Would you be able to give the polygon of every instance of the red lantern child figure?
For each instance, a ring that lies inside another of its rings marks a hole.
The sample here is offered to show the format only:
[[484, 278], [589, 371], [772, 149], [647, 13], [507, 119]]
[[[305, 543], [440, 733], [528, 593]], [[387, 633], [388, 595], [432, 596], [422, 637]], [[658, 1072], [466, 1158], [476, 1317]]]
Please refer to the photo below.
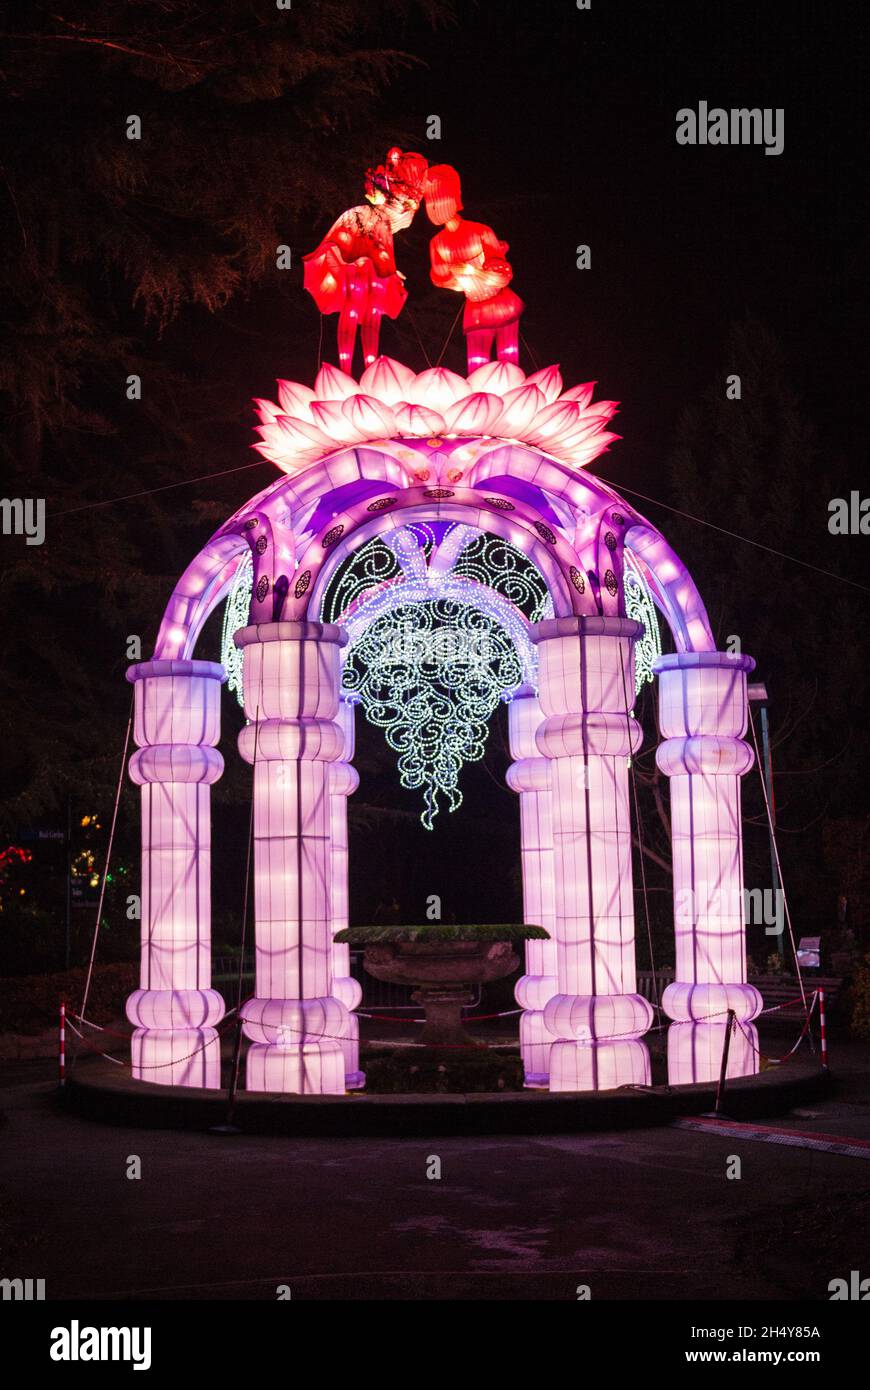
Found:
[[392, 148], [384, 165], [367, 171], [365, 185], [367, 203], [349, 209], [340, 216], [317, 249], [304, 257], [304, 284], [323, 314], [338, 313], [338, 351], [340, 368], [351, 374], [357, 330], [361, 330], [362, 349], [366, 367], [377, 358], [381, 316], [397, 317], [407, 298], [403, 275], [395, 268], [393, 234], [408, 227], [421, 202], [427, 162], [421, 155]]
[[431, 223], [444, 228], [430, 242], [431, 279], [437, 285], [466, 295], [463, 330], [467, 337], [468, 373], [489, 361], [494, 339], [497, 359], [517, 363], [519, 320], [524, 303], [509, 287], [513, 272], [505, 257], [509, 244], [497, 238], [490, 227], [463, 219], [458, 215], [462, 208], [459, 174], [451, 165], [438, 165], [429, 169], [425, 190], [426, 211]]

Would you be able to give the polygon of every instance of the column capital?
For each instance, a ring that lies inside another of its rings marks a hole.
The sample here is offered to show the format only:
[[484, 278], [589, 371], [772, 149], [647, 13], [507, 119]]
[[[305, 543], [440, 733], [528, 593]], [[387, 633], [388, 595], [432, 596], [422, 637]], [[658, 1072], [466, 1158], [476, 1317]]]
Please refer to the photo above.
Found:
[[656, 763], [661, 772], [669, 777], [683, 775], [714, 776], [742, 776], [752, 768], [755, 760], [751, 747], [741, 739], [727, 736], [723, 737], [716, 734], [699, 734], [688, 737], [671, 737], [661, 742], [656, 749]]
[[244, 726], [238, 736], [237, 744], [241, 757], [250, 764], [271, 763], [319, 762], [333, 764], [342, 758], [344, 745], [343, 731], [333, 720], [305, 717], [300, 719], [274, 718], [259, 721], [253, 720]]
[[303, 642], [307, 641], [344, 646], [349, 642], [349, 635], [344, 627], [334, 624], [304, 621], [299, 620], [254, 624], [236, 631], [234, 638], [235, 644], [239, 649], [257, 643], [267, 643], [283, 641], [294, 642]]
[[754, 659], [744, 654], [709, 651], [671, 654], [657, 659], [654, 666], [659, 682], [659, 724], [662, 735], [667, 739], [715, 735], [720, 739], [742, 738], [747, 726], [747, 673], [755, 667]]
[[[302, 721], [309, 719], [334, 720], [338, 714], [341, 676], [341, 648], [349, 640], [346, 630], [337, 625], [291, 621], [249, 625], [235, 634], [236, 645], [244, 654], [244, 707], [248, 719], [262, 722], [271, 720]], [[341, 755], [341, 740], [329, 760]]]
[[756, 666], [755, 659], [746, 654], [714, 651], [674, 653], [660, 656], [653, 662], [653, 670], [658, 674], [679, 670], [683, 671], [714, 667], [730, 669], [736, 672], [742, 671], [748, 673], [754, 670]]
[[331, 763], [329, 777], [329, 789], [331, 795], [348, 797], [356, 791], [359, 785], [359, 774], [351, 763], [339, 760]]
[[[546, 731], [554, 728], [553, 719], [563, 722], [566, 716], [585, 727], [591, 718], [602, 719], [605, 714], [612, 714], [620, 720], [623, 734], [627, 736], [626, 725], [634, 699], [634, 644], [644, 631], [643, 624], [632, 619], [594, 615], [545, 620], [532, 629], [533, 640], [538, 643], [540, 704], [546, 718], [536, 734], [537, 749], [546, 756], [557, 757], [581, 752], [580, 746], [544, 748], [541, 741]], [[625, 750], [600, 748], [599, 752], [618, 754], [631, 751], [626, 743]]]
[[129, 760], [129, 774], [132, 781], [139, 786], [148, 783], [197, 784], [212, 784], [218, 781], [224, 771], [224, 759], [216, 748], [207, 744], [172, 743], [144, 745]]
[[[134, 687], [134, 741], [140, 749], [160, 746], [164, 751], [148, 760], [134, 754], [143, 771], [142, 781], [215, 781], [223, 765], [218, 756], [204, 755], [194, 767], [197, 757], [196, 749], [217, 745], [220, 733], [220, 687], [227, 677], [223, 665], [209, 661], [173, 659], [158, 659], [133, 665], [126, 671], [126, 678]], [[170, 776], [170, 761], [174, 762], [178, 777]], [[206, 770], [204, 762], [209, 762], [211, 771]]]
[[223, 683], [227, 681], [227, 674], [222, 664], [206, 660], [157, 658], [133, 664], [126, 670], [125, 679], [132, 684], [146, 679], [175, 677], [208, 679]]
[[519, 758], [509, 765], [505, 779], [509, 788], [515, 792], [547, 792], [551, 791], [552, 777], [549, 759], [544, 755], [539, 754], [533, 757]]
[[537, 643], [553, 639], [576, 636], [585, 637], [619, 637], [635, 639], [641, 636], [645, 630], [643, 624], [633, 619], [612, 616], [590, 615], [574, 615], [544, 620], [532, 625], [530, 631], [531, 640]]
[[[536, 732], [544, 717], [537, 691], [530, 685], [524, 684], [515, 691], [511, 699], [507, 702], [510, 752], [516, 760], [540, 757], [535, 740]], [[509, 782], [515, 792], [522, 789]]]
[[643, 732], [637, 720], [629, 713], [600, 711], [588, 714], [570, 713], [549, 716], [539, 727], [536, 737], [538, 751], [546, 759], [573, 757], [584, 759], [590, 756], [611, 757], [626, 757], [637, 750], [642, 742]]

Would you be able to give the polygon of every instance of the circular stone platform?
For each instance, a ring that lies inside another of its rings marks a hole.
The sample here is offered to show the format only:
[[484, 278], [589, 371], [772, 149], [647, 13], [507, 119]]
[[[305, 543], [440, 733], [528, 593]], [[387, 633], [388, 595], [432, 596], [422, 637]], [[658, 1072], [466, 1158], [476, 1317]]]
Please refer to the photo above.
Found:
[[[243, 1133], [294, 1136], [364, 1136], [422, 1137], [479, 1134], [542, 1134], [637, 1128], [668, 1123], [679, 1117], [709, 1113], [714, 1108], [716, 1087], [712, 1084], [673, 1087], [625, 1088], [608, 1092], [555, 1094], [539, 1091], [463, 1094], [306, 1096], [238, 1092], [232, 1122]], [[69, 1076], [61, 1097], [63, 1105], [85, 1118], [117, 1125], [206, 1131], [226, 1121], [226, 1091], [161, 1086], [132, 1080], [107, 1061], [95, 1059], [80, 1063]], [[773, 1116], [831, 1093], [835, 1084], [830, 1072], [811, 1064], [728, 1081], [722, 1116], [743, 1121]]]

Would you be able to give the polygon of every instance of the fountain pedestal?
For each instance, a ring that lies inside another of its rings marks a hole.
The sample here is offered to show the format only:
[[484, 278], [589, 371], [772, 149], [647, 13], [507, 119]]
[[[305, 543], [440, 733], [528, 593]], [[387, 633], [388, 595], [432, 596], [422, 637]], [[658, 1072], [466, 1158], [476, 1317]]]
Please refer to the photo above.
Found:
[[431, 924], [419, 927], [360, 927], [347, 929], [337, 934], [336, 941], [364, 946], [364, 967], [372, 977], [394, 984], [415, 986], [413, 999], [424, 1008], [425, 1022], [419, 1041], [430, 1046], [477, 1046], [481, 1045], [464, 1030], [461, 1009], [474, 1000], [472, 986], [501, 978], [518, 969], [519, 961], [514, 942], [548, 934], [540, 928], [521, 925], [460, 927]]

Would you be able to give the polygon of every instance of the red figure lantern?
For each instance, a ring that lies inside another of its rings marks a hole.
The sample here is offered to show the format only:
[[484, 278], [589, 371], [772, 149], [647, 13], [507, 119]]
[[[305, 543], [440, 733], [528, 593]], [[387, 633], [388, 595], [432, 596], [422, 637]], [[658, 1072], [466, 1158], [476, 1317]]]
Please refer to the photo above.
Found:
[[340, 216], [316, 250], [304, 257], [304, 284], [323, 314], [339, 313], [338, 342], [339, 364], [345, 372], [351, 373], [357, 331], [359, 327], [366, 367], [377, 358], [381, 316], [397, 317], [407, 298], [403, 274], [396, 269], [393, 247], [393, 234], [408, 227], [421, 202], [427, 163], [421, 155], [392, 148], [384, 164], [367, 171], [365, 186], [367, 202], [349, 209]]
[[490, 360], [494, 340], [498, 360], [518, 362], [519, 319], [524, 307], [522, 300], [509, 287], [513, 272], [506, 258], [508, 243], [498, 239], [490, 227], [459, 217], [462, 206], [459, 175], [451, 165], [438, 165], [429, 169], [425, 187], [426, 211], [431, 223], [444, 228], [433, 237], [430, 245], [431, 279], [438, 286], [465, 294], [466, 300], [463, 322], [467, 343], [469, 372]]

